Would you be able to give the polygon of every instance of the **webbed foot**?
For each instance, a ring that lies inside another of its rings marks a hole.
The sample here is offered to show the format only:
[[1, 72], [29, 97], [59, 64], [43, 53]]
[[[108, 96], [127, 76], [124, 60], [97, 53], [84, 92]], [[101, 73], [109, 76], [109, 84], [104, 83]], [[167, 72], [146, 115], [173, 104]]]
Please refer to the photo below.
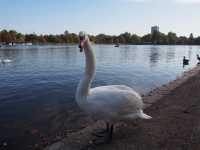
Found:
[[112, 139], [108, 136], [104, 136], [106, 137], [97, 138], [99, 139], [94, 139], [93, 142], [95, 145], [99, 145], [110, 141]]
[[107, 135], [108, 131], [104, 129], [94, 129], [92, 133], [91, 134], [98, 137], [105, 137]]

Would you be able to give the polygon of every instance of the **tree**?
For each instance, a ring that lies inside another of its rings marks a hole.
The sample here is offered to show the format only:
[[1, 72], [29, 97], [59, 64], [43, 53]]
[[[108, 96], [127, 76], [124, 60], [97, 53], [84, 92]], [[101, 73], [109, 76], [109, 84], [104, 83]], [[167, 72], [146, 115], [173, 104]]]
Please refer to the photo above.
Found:
[[73, 38], [71, 34], [68, 34], [67, 38], [66, 36], [66, 43], [74, 43]]
[[58, 38], [54, 35], [52, 35], [50, 34], [48, 38], [48, 42], [54, 43], [58, 43], [59, 42]]
[[107, 36], [106, 39], [106, 44], [113, 44], [113, 38], [111, 36]]
[[126, 44], [131, 44], [131, 34], [127, 32], [123, 33], [125, 34], [121, 34], [124, 38], [126, 42]]
[[122, 34], [118, 37], [119, 39], [119, 43], [126, 44], [126, 41]]
[[177, 41], [177, 44], [188, 44], [189, 39], [188, 38], [184, 36], [180, 36]]
[[163, 44], [169, 44], [170, 43], [169, 40], [168, 36], [164, 35], [162, 37]]
[[42, 37], [44, 37], [46, 41], [48, 41], [49, 35], [45, 35]]
[[18, 33], [16, 37], [16, 40], [19, 41], [24, 41], [25, 40], [25, 36], [23, 34], [19, 33]]
[[131, 37], [131, 44], [135, 44], [141, 41], [141, 37], [135, 34], [134, 33]]
[[93, 35], [89, 35], [89, 37], [90, 41], [96, 43], [96, 40], [94, 36]]
[[39, 37], [39, 42], [42, 43], [46, 43], [47, 42], [45, 38], [42, 36]]
[[0, 42], [2, 42], [1, 37], [1, 31], [0, 34]]
[[3, 30], [1, 33], [1, 38], [2, 42], [7, 42], [12, 41], [12, 37], [10, 33], [6, 30]]
[[26, 34], [25, 37], [25, 41], [30, 41], [34, 43], [38, 42], [38, 38], [37, 35], [33, 34], [28, 34], [30, 35]]
[[100, 34], [96, 36], [96, 40], [98, 44], [101, 44], [106, 43], [106, 37], [108, 37], [104, 34]]
[[18, 35], [17, 31], [13, 30], [10, 30], [9, 33], [11, 34], [13, 42], [14, 41], [18, 40], [17, 39], [17, 33]]
[[157, 42], [161, 37], [161, 32], [160, 32], [156, 30], [153, 32], [152, 38], [152, 42], [156, 44]]
[[152, 42], [152, 34], [146, 34], [148, 35], [144, 35], [141, 39], [142, 42]]
[[65, 30], [64, 34], [66, 35], [64, 36], [68, 36], [69, 33], [68, 30]]
[[74, 43], [78, 43], [79, 42], [78, 39], [78, 35], [74, 33], [70, 34], [72, 35], [73, 41]]
[[170, 32], [168, 33], [169, 43], [172, 44], [176, 44], [177, 42], [177, 38], [176, 33]]
[[192, 32], [189, 37], [189, 42], [190, 46], [192, 44], [194, 44], [194, 40]]
[[195, 39], [195, 44], [200, 45], [200, 36]]

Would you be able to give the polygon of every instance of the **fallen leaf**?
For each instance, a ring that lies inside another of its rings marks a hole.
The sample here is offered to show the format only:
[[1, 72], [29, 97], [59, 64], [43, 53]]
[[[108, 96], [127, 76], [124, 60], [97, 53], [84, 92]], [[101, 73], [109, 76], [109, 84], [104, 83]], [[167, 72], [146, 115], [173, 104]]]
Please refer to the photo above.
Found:
[[73, 111], [72, 110], [68, 110], [67, 113], [71, 114]]
[[31, 132], [31, 134], [35, 134], [40, 130], [36, 129], [32, 129]]

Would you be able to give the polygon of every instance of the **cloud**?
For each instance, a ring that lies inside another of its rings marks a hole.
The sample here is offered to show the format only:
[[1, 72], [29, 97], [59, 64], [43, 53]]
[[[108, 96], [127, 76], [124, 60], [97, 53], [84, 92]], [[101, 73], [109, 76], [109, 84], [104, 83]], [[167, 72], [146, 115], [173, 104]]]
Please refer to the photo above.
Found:
[[181, 4], [188, 3], [200, 3], [200, 0], [172, 0], [177, 3], [183, 3]]
[[[194, 3], [192, 4], [199, 3], [200, 3], [200, 0], [171, 0], [172, 2], [184, 4], [189, 3]], [[126, 2], [141, 2], [152, 1], [154, 0], [121, 0], [119, 1]], [[169, 0], [157, 0], [155, 1], [162, 2], [167, 1]]]

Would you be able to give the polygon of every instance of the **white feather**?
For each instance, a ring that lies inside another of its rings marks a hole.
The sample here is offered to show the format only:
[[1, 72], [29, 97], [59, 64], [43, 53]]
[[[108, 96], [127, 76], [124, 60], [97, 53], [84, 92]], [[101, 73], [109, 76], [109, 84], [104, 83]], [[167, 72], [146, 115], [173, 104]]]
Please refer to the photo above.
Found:
[[79, 36], [84, 37], [84, 43], [83, 47], [85, 54], [86, 58], [86, 62], [85, 73], [80, 82], [77, 89], [76, 96], [76, 101], [80, 108], [87, 113], [92, 116], [99, 119], [102, 119], [108, 122], [110, 126], [111, 126], [118, 122], [122, 121], [131, 120], [137, 118], [147, 119], [151, 119], [152, 117], [145, 114], [144, 114], [142, 110], [143, 104], [141, 96], [136, 92], [130, 88], [124, 85], [119, 85], [101, 86], [90, 89], [90, 86], [96, 71], [96, 65], [95, 56], [90, 42], [86, 32], [82, 31], [79, 34]]

